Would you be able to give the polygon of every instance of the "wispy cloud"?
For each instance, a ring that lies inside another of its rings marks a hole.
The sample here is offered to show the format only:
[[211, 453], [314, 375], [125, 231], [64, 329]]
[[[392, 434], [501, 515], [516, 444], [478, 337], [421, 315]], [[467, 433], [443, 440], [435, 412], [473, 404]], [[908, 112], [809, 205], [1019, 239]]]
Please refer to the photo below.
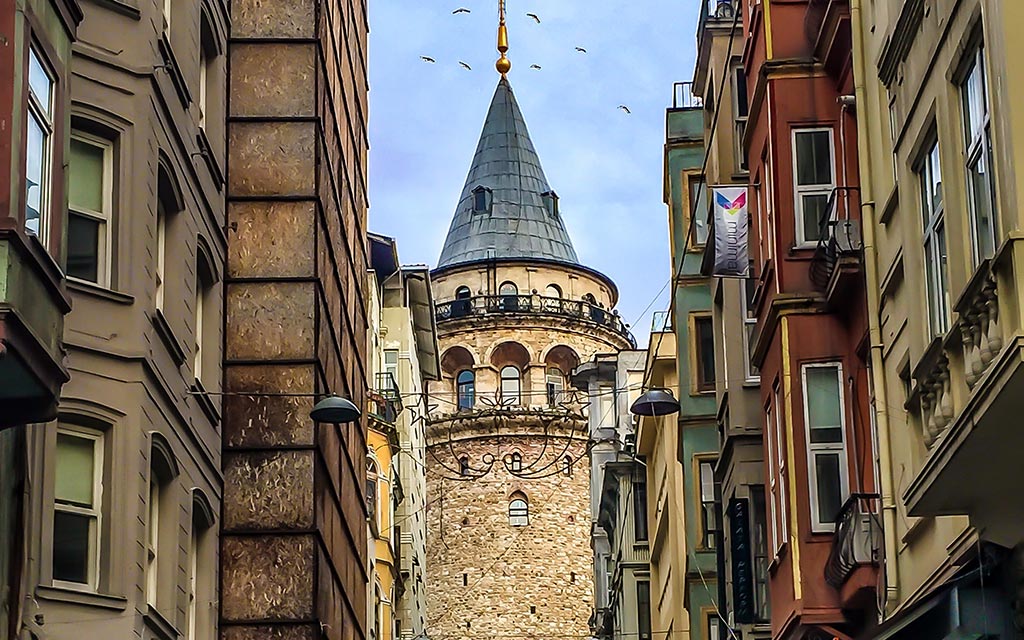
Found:
[[[670, 277], [667, 210], [662, 201], [662, 163], [665, 107], [670, 104], [673, 81], [690, 80], [694, 58], [697, 3], [692, 0], [647, 0], [643, 2], [563, 0], [508, 0], [512, 82], [549, 180], [561, 198], [561, 208], [581, 261], [615, 279], [621, 291], [620, 314], [635, 325], [637, 339], [646, 341], [651, 313], [638, 317]], [[378, 0], [370, 3], [371, 145], [371, 229], [396, 236], [402, 261], [436, 264], [498, 76], [494, 70], [496, 2], [480, 0]], [[472, 9], [470, 14], [451, 15], [459, 5]], [[525, 15], [528, 11], [540, 15], [540, 25]], [[420, 61], [421, 54], [436, 59], [435, 65]], [[621, 104], [629, 106], [631, 116], [616, 108]], [[664, 293], [655, 310], [668, 305]], [[472, 72], [459, 66], [459, 60], [470, 64]]]

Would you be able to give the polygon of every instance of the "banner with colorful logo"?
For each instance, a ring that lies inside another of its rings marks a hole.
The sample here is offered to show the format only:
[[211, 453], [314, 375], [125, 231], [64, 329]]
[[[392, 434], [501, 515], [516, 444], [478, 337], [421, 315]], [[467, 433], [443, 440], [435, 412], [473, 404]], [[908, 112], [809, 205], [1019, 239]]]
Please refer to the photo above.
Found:
[[747, 277], [749, 268], [748, 247], [748, 226], [747, 186], [720, 186], [712, 188], [714, 212], [714, 259], [712, 275], [723, 277]]

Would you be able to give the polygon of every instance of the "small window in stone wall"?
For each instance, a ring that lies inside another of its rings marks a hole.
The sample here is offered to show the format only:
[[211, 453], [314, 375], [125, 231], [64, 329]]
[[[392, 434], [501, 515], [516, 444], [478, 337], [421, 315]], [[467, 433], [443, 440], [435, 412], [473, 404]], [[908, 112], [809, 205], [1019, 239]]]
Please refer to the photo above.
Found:
[[529, 523], [529, 516], [528, 503], [525, 494], [516, 491], [513, 495], [509, 505], [509, 525], [516, 527], [527, 526]]

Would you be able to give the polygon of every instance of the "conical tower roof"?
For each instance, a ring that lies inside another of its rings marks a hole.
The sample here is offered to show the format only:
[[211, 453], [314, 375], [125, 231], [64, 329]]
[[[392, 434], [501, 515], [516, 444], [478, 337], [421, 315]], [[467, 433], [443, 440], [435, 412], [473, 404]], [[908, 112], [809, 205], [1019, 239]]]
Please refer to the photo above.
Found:
[[[557, 207], [549, 206], [547, 200], [553, 192], [545, 176], [522, 114], [507, 78], [503, 76], [497, 86], [486, 118], [476, 152], [438, 263], [439, 268], [490, 258], [505, 259], [539, 259], [578, 265], [578, 259]], [[481, 187], [490, 189], [489, 209], [474, 213], [474, 191]]]

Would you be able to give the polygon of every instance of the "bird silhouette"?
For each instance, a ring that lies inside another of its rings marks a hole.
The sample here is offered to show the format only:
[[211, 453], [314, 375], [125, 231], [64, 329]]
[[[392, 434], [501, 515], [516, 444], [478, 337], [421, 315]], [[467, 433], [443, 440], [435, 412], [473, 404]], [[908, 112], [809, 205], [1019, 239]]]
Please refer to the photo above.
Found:
[[575, 49], [578, 52], [583, 53], [587, 53], [587, 51], [585, 48], [577, 46]]
[[463, 13], [471, 13], [470, 9], [464, 7], [460, 7], [453, 11], [452, 12], [453, 15]]
[[459, 61], [459, 65], [468, 70], [472, 70], [471, 66], [468, 64], [462, 61]]
[[540, 24], [541, 20], [537, 14], [533, 13], [526, 13], [527, 17], [532, 18], [536, 23]]
[[536, 64], [532, 64], [529, 69], [540, 70], [543, 68], [541, 66]]
[[627, 114], [631, 114], [630, 110], [627, 106], [623, 105], [619, 105], [618, 108], [620, 110]]
[[434, 63], [437, 61], [433, 58], [428, 56], [420, 56], [420, 59], [425, 62], [430, 63]]

